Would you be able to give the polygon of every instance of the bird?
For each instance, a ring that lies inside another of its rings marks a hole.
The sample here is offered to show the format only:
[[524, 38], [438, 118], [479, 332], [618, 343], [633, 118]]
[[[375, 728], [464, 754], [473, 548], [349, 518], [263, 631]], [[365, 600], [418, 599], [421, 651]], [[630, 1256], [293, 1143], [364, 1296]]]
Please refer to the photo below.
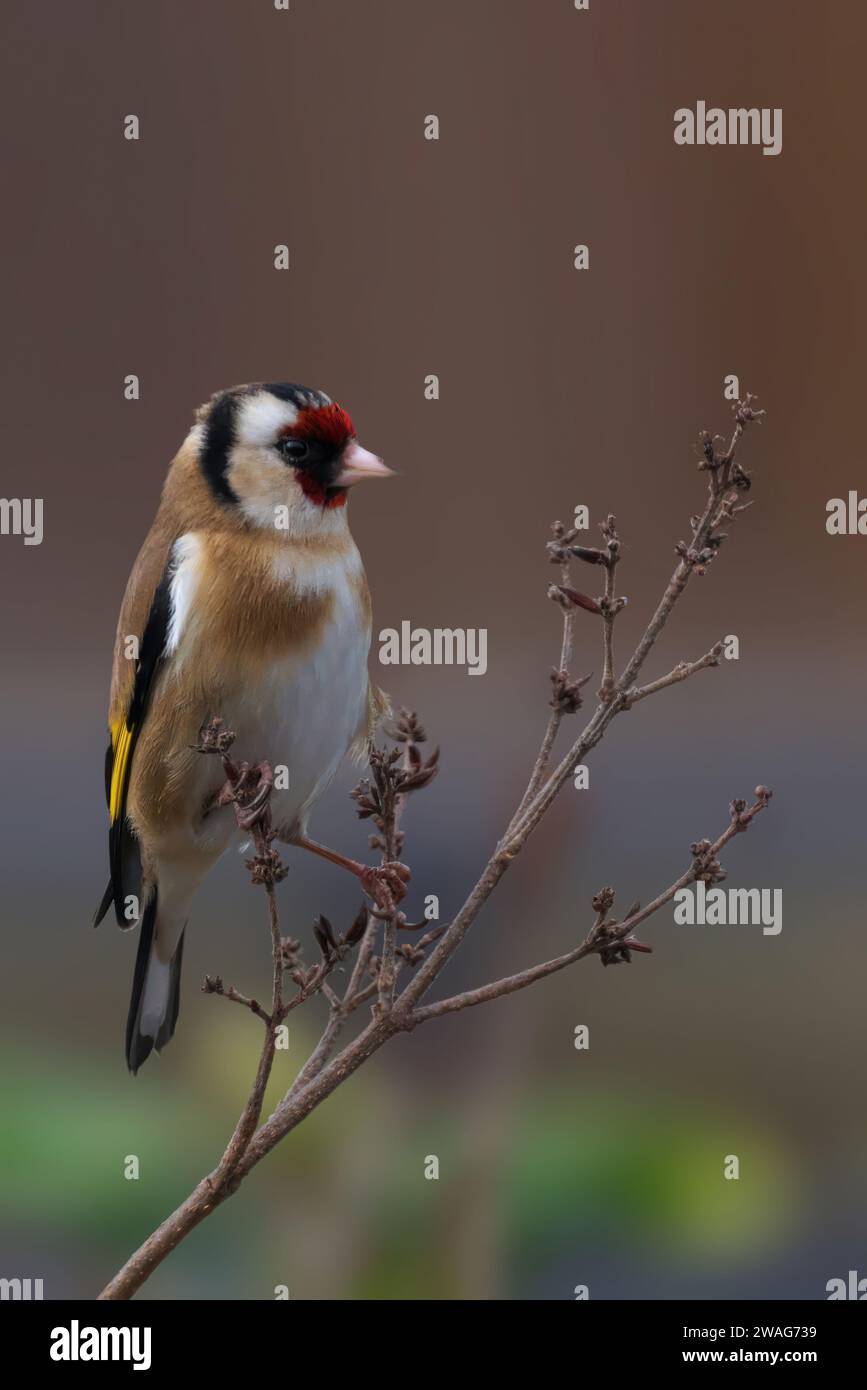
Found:
[[208, 872], [240, 833], [231, 811], [217, 801], [224, 778], [219, 760], [196, 752], [199, 732], [218, 713], [235, 732], [233, 758], [286, 768], [285, 785], [271, 791], [271, 821], [278, 839], [320, 855], [354, 873], [374, 902], [401, 896], [409, 874], [403, 865], [366, 866], [313, 840], [307, 834], [308, 816], [348, 753], [360, 755], [389, 708], [387, 697], [370, 679], [371, 602], [364, 567], [347, 522], [347, 492], [362, 481], [389, 477], [394, 471], [359, 443], [351, 416], [326, 393], [292, 383], [251, 383], [217, 392], [200, 408], [167, 473], [155, 519], [130, 573], [118, 620], [112, 668], [105, 784], [109, 821], [109, 882], [93, 920], [97, 926], [112, 906], [120, 928], [139, 927], [139, 937], [126, 1031], [126, 1062], [132, 1073], [172, 1038], [178, 1017], [184, 935], [194, 895]]

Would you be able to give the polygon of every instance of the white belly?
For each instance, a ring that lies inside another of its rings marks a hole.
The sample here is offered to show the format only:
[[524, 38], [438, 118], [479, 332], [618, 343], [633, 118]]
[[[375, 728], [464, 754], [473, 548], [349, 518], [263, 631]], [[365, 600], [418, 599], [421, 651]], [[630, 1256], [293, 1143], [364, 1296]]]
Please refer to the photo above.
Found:
[[333, 778], [359, 729], [367, 701], [369, 633], [361, 617], [356, 596], [346, 582], [336, 585], [331, 619], [314, 650], [276, 662], [255, 691], [239, 691], [237, 710], [232, 716], [237, 735], [233, 756], [255, 762], [266, 758], [277, 774], [271, 803], [274, 826], [283, 831], [303, 827], [308, 811]]

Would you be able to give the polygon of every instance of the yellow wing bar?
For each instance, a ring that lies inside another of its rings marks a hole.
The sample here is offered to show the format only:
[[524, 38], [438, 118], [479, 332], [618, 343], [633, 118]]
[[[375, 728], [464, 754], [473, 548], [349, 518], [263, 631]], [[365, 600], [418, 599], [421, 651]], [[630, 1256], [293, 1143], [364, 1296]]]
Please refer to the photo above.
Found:
[[128, 727], [124, 719], [111, 724], [111, 732], [113, 751], [113, 757], [109, 804], [110, 823], [114, 824], [122, 813], [126, 772], [132, 742], [133, 730]]

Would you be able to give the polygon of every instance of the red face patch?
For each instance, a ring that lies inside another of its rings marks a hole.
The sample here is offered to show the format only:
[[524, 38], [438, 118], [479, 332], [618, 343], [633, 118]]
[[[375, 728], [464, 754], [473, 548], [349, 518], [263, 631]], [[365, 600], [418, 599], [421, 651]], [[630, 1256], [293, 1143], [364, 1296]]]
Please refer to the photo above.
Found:
[[321, 507], [331, 509], [341, 507], [346, 503], [346, 490], [334, 486], [331, 480], [337, 470], [338, 457], [347, 443], [355, 438], [355, 430], [349, 414], [335, 403], [323, 406], [308, 406], [300, 410], [295, 421], [280, 431], [281, 437], [306, 441], [309, 453], [307, 461], [299, 461], [296, 471], [296, 479], [306, 497]]
[[346, 491], [342, 490], [333, 493], [329, 496], [328, 491], [310, 475], [299, 473], [298, 478], [299, 485], [307, 498], [325, 509], [333, 509], [343, 507], [346, 502]]
[[346, 410], [335, 404], [318, 407], [306, 407], [300, 411], [294, 424], [285, 431], [298, 438], [313, 439], [337, 449], [355, 437], [355, 430], [351, 419]]

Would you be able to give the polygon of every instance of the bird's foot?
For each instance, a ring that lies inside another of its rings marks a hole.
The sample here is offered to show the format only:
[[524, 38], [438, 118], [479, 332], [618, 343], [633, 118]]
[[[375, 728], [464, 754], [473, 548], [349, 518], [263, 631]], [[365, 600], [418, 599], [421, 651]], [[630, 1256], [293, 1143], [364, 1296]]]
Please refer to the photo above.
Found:
[[372, 900], [379, 911], [391, 915], [405, 895], [411, 875], [409, 868], [399, 861], [390, 861], [381, 865], [365, 867], [359, 875], [360, 882], [364, 891]]

